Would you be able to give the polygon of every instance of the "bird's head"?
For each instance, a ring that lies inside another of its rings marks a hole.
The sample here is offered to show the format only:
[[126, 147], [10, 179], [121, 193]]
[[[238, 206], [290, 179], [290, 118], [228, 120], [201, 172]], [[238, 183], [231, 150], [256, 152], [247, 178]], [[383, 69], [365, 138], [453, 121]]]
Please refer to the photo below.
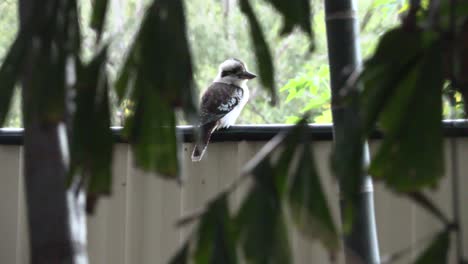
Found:
[[234, 58], [230, 58], [220, 64], [218, 74], [215, 80], [216, 82], [220, 82], [237, 85], [238, 86], [242, 86], [247, 81], [256, 77], [256, 75], [252, 73], [247, 70], [247, 66], [243, 62], [239, 60]]

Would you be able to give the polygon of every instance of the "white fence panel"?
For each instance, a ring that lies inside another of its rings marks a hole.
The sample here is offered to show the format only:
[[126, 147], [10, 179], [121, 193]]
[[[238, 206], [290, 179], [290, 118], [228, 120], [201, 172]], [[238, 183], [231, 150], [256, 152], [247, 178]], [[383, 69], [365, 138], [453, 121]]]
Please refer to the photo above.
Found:
[[[225, 142], [211, 144], [204, 160], [199, 163], [192, 163], [190, 159], [193, 144], [184, 144], [184, 154], [182, 166], [184, 177], [184, 183], [181, 187], [175, 182], [164, 180], [134, 168], [130, 148], [125, 144], [117, 144], [114, 158], [113, 196], [99, 201], [96, 214], [88, 218], [89, 255], [92, 264], [143, 264], [166, 263], [189, 234], [193, 226], [182, 229], [175, 228], [175, 221], [181, 217], [201, 208], [205, 203], [239, 176], [245, 164], [266, 142]], [[3, 239], [0, 245], [0, 263], [23, 264], [28, 263], [28, 248], [22, 176], [21, 155], [22, 148], [18, 146], [0, 146], [0, 160], [2, 183], [0, 187], [0, 210], [2, 214], [0, 221], [0, 235]], [[378, 233], [382, 256], [411, 246], [416, 243], [421, 244], [424, 239], [440, 229], [441, 225], [426, 212], [408, 201], [389, 192], [380, 184], [375, 184], [375, 199]], [[446, 176], [436, 192], [427, 193], [450, 217], [452, 213], [451, 202], [451, 163], [450, 140], [456, 140], [458, 151], [458, 169], [461, 177], [460, 188], [468, 187], [468, 139], [447, 139], [445, 144]], [[333, 215], [338, 223], [339, 214], [337, 185], [330, 173], [329, 164], [330, 142], [322, 141], [314, 143], [314, 150], [323, 185], [331, 205]], [[311, 243], [295, 232], [291, 230], [291, 239], [295, 263], [328, 263], [328, 254], [319, 243]], [[461, 192], [460, 202], [462, 207], [463, 226], [468, 227], [468, 192]], [[248, 186], [243, 186], [233, 194], [234, 207], [239, 204]], [[464, 228], [464, 245], [468, 244], [468, 228]], [[417, 256], [417, 250], [412, 250], [412, 258]], [[372, 143], [370, 149], [374, 149], [376, 144]], [[340, 254], [339, 263], [344, 258]], [[451, 256], [453, 261], [454, 253], [453, 249]]]

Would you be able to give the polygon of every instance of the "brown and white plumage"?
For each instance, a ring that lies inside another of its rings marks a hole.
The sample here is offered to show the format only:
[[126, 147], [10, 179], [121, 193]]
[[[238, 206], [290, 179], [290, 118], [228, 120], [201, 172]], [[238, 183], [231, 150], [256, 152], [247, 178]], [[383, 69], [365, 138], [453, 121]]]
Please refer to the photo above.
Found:
[[219, 66], [219, 71], [217, 76], [213, 82], [203, 94], [200, 107], [200, 116], [199, 125], [201, 133], [201, 139], [199, 143], [195, 145], [192, 155], [192, 161], [200, 161], [204, 155], [212, 133], [217, 129], [222, 128], [227, 128], [235, 123], [241, 111], [249, 99], [249, 90], [246, 84], [247, 80], [257, 77], [248, 71], [244, 63], [236, 59], [228, 59]]

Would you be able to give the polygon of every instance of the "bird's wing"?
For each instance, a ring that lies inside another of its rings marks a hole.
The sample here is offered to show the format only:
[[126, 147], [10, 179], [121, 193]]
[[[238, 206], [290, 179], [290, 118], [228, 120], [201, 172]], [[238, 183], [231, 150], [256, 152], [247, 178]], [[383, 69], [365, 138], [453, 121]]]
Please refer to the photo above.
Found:
[[239, 104], [241, 100], [244, 95], [242, 88], [234, 85], [222, 83], [215, 82], [208, 88], [202, 97], [200, 111], [200, 125], [219, 120], [235, 108]]

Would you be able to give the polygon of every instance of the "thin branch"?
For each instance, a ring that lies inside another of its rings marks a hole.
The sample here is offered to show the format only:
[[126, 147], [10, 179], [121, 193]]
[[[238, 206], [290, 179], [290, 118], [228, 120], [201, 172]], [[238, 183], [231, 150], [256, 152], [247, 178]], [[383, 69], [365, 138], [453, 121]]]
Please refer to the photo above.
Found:
[[453, 224], [450, 221], [440, 209], [434, 205], [434, 203], [426, 196], [421, 192], [411, 192], [406, 194], [407, 197], [417, 203], [429, 212], [431, 213], [439, 219], [445, 226], [449, 226]]
[[[278, 147], [279, 145], [284, 139], [286, 135], [286, 131], [278, 134], [261, 148], [257, 153], [244, 167], [241, 172], [241, 175], [237, 178], [229, 185], [222, 191], [212, 198], [208, 200], [205, 204], [208, 205], [220, 197], [224, 195], [228, 195], [238, 188], [242, 184], [248, 179], [252, 177], [251, 172], [258, 163], [262, 160], [266, 158], [268, 154]], [[200, 218], [207, 212], [208, 208], [207, 205], [182, 217], [176, 221], [176, 227], [181, 227], [186, 225]]]
[[266, 117], [262, 114], [254, 104], [249, 104], [250, 108], [252, 108], [254, 114], [255, 114], [261, 118], [265, 124], [268, 124], [269, 123]]
[[[265, 124], [267, 124], [269, 123], [267, 118], [261, 113], [253, 103], [250, 103], [246, 106], [252, 108], [254, 114], [255, 114], [261, 118]], [[251, 101], [252, 102], [257, 96], [257, 89], [256, 89], [254, 90], [253, 91], [250, 99]]]
[[393, 263], [402, 259], [409, 254], [413, 252], [424, 244], [426, 244], [431, 241], [435, 239], [439, 233], [437, 232], [432, 234], [424, 236], [414, 243], [408, 246], [407, 247], [392, 253], [383, 256], [380, 264], [384, 264]]

